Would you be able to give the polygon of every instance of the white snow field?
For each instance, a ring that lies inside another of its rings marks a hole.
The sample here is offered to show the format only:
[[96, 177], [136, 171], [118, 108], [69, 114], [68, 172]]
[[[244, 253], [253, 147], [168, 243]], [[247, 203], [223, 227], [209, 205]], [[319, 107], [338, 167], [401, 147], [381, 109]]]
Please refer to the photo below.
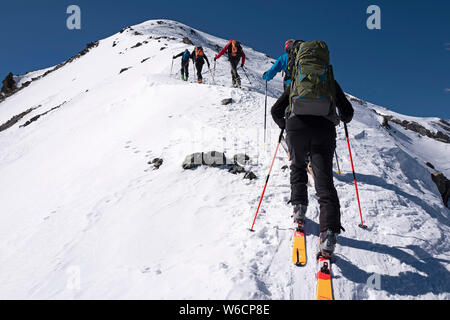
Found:
[[[310, 188], [310, 204], [306, 217], [308, 266], [297, 268], [291, 262], [292, 226], [288, 170], [280, 169], [289, 162], [284, 150], [280, 149], [253, 234], [249, 231], [279, 133], [269, 114], [267, 144], [263, 142], [265, 72], [274, 59], [244, 46], [248, 59], [246, 65], [252, 86], [240, 69], [244, 90], [230, 88], [231, 77], [226, 56], [217, 61], [214, 84], [206, 64], [204, 68], [205, 84], [193, 83], [192, 63], [190, 83], [179, 80], [180, 59], [175, 60], [170, 76], [172, 56], [192, 46], [182, 42], [183, 36], [203, 46], [213, 68], [214, 54], [227, 42], [176, 22], [152, 20], [132, 27], [103, 40], [86, 54], [38, 80], [0, 103], [0, 125], [29, 109], [17, 123], [0, 133], [0, 299], [315, 299], [315, 277], [319, 211], [314, 189]], [[395, 130], [388, 131], [379, 125], [383, 119], [371, 109], [387, 114], [389, 110], [369, 104], [364, 105], [354, 102], [355, 115], [349, 129], [366, 231], [359, 228], [359, 217], [347, 147], [342, 125], [338, 127], [337, 151], [344, 176], [335, 175], [335, 183], [341, 202], [343, 231], [336, 250], [333, 286], [335, 299], [450, 299], [450, 270], [449, 211], [443, 204], [425, 161], [431, 162], [446, 175], [450, 177], [450, 146], [392, 124]], [[213, 150], [225, 152], [228, 157], [245, 151], [253, 161], [245, 167], [259, 177], [254, 181], [243, 179], [243, 174], [232, 175], [222, 168], [201, 167], [184, 171], [180, 165], [189, 153]], [[281, 92], [282, 82], [280, 75], [269, 84], [269, 108]], [[165, 162], [157, 171], [148, 162], [157, 157]], [[436, 119], [413, 118], [430, 129]], [[233, 98], [233, 104], [223, 106], [220, 101], [225, 98]], [[27, 121], [58, 106], [25, 127]], [[366, 284], [370, 277], [379, 280], [379, 286]], [[401, 119], [412, 119], [396, 114]]]

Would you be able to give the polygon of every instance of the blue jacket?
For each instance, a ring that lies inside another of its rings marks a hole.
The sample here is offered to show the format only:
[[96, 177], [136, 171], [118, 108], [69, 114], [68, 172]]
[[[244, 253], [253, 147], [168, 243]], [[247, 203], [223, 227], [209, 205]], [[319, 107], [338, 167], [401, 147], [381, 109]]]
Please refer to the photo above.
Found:
[[[282, 55], [281, 55], [273, 65], [265, 74], [263, 77], [266, 81], [270, 81], [274, 78], [276, 74], [283, 70], [286, 72], [288, 63], [288, 54], [286, 53]], [[286, 81], [285, 82], [286, 85], [290, 84], [291, 80], [290, 79]]]

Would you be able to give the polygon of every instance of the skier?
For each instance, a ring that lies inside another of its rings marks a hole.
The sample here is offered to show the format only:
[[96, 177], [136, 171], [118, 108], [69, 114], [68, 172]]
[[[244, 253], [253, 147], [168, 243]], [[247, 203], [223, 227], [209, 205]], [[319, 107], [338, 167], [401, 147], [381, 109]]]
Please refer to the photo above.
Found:
[[197, 70], [197, 72], [198, 84], [203, 83], [202, 73], [202, 69], [206, 59], [206, 61], [208, 66], [208, 68], [210, 68], [210, 64], [201, 46], [199, 46], [194, 48], [193, 52], [191, 54], [191, 58]]
[[291, 82], [291, 72], [288, 67], [288, 63], [289, 53], [291, 51], [294, 40], [287, 40], [285, 43], [285, 53], [278, 58], [277, 60], [270, 69], [263, 74], [263, 78], [268, 82], [272, 80], [278, 72], [283, 71], [285, 72], [284, 80], [283, 85], [285, 90], [290, 84]]
[[241, 64], [242, 69], [245, 63], [246, 56], [239, 41], [234, 40], [230, 40], [220, 52], [215, 56], [214, 61], [218, 59], [225, 53], [227, 53], [229, 62], [230, 60], [232, 79], [232, 87], [241, 87], [240, 77], [237, 71], [237, 68], [240, 60], [242, 59]]
[[[286, 129], [287, 141], [291, 159], [291, 171], [290, 175], [291, 191], [291, 197], [290, 202], [293, 206], [294, 222], [303, 226], [308, 205], [307, 184], [308, 180], [305, 157], [309, 152], [311, 159], [316, 191], [319, 198], [320, 212], [320, 253], [325, 256], [332, 256], [337, 242], [337, 236], [342, 228], [340, 221], [340, 205], [338, 197], [333, 181], [333, 157], [336, 145], [336, 134], [335, 125], [339, 123], [339, 119], [347, 124], [352, 120], [354, 111], [352, 106], [339, 85], [333, 78], [331, 66], [329, 66], [326, 80], [320, 84], [309, 82], [309, 78], [315, 76], [310, 74], [301, 74], [301, 70], [294, 67], [292, 82], [272, 107], [271, 112], [273, 119], [281, 129]], [[311, 70], [311, 65], [305, 65], [316, 58], [314, 55], [321, 50], [328, 55], [328, 49], [323, 41], [324, 46], [318, 45], [319, 41], [299, 43], [305, 50], [300, 53], [311, 54], [298, 60], [300, 64], [304, 63], [302, 70]], [[329, 96], [329, 100], [317, 98], [317, 91], [309, 98], [303, 99], [311, 88], [320, 90], [321, 95]], [[319, 114], [319, 103], [324, 102], [323, 106], [328, 113]], [[336, 106], [339, 111], [339, 118], [336, 112]], [[323, 73], [323, 68], [317, 74]], [[303, 85], [302, 81], [307, 83]]]
[[181, 79], [185, 81], [188, 81], [189, 73], [189, 63], [190, 53], [188, 49], [184, 50], [186, 51], [180, 53], [177, 55], [173, 56], [173, 59], [175, 59], [179, 57], [182, 57], [181, 62]]

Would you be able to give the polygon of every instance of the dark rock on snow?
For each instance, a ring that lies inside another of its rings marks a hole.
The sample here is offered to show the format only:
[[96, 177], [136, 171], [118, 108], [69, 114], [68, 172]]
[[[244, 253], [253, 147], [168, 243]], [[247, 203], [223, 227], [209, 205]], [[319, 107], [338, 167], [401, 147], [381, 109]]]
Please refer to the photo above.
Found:
[[154, 168], [154, 170], [158, 170], [161, 166], [163, 163], [163, 159], [160, 158], [157, 158], [153, 159], [153, 160], [149, 162], [149, 164], [153, 164]]
[[245, 171], [246, 170], [242, 167], [238, 165], [233, 165], [233, 167], [232, 165], [228, 171], [229, 172], [233, 174], [244, 173]]
[[253, 180], [253, 179], [257, 179], [257, 176], [252, 172], [250, 171], [246, 173], [244, 177], [244, 179]]
[[2, 82], [2, 87], [0, 92], [3, 94], [7, 95], [12, 93], [16, 88], [16, 83], [13, 77], [13, 74], [10, 72], [5, 78]]
[[442, 197], [443, 202], [446, 207], [448, 207], [448, 200], [450, 196], [450, 180], [449, 180], [440, 172], [434, 172], [430, 175], [433, 181], [436, 185]]
[[222, 105], [227, 105], [232, 103], [233, 102], [232, 98], [226, 98], [228, 99], [223, 99], [221, 102]]
[[239, 165], [244, 165], [249, 162], [250, 158], [248, 155], [244, 154], [237, 154], [233, 156], [233, 163]]

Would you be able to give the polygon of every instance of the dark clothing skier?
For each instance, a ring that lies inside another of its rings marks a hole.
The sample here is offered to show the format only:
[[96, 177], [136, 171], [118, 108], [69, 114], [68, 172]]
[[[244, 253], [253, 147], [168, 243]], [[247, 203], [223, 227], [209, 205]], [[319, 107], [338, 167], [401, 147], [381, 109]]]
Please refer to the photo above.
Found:
[[243, 68], [245, 63], [246, 57], [245, 53], [244, 53], [241, 45], [239, 41], [234, 40], [230, 40], [224, 48], [218, 53], [214, 59], [214, 61], [220, 58], [223, 54], [227, 53], [228, 57], [231, 66], [232, 82], [233, 87], [240, 87], [241, 83], [240, 81], [240, 77], [237, 71], [238, 66], [241, 59], [241, 67]]
[[[304, 212], [308, 203], [307, 185], [308, 179], [306, 157], [310, 156], [316, 191], [319, 198], [320, 212], [320, 228], [321, 236], [324, 240], [332, 234], [339, 234], [341, 229], [340, 212], [340, 204], [333, 180], [333, 158], [336, 145], [336, 132], [334, 123], [322, 116], [304, 115], [297, 115], [289, 116], [287, 109], [289, 103], [290, 87], [288, 87], [274, 105], [271, 110], [272, 117], [279, 127], [286, 130], [286, 137], [291, 159], [291, 172], [290, 176], [291, 190], [291, 202], [294, 207], [294, 215], [302, 215], [298, 211]], [[339, 86], [335, 81], [336, 91], [336, 103], [341, 121], [347, 123], [352, 120], [354, 111], [352, 106]]]
[[175, 59], [179, 57], [182, 57], [181, 62], [181, 78], [186, 81], [188, 81], [189, 73], [189, 64], [190, 54], [188, 49], [184, 50], [186, 51], [180, 53], [177, 55], [173, 56], [173, 59]]
[[206, 60], [209, 69], [210, 68], [210, 64], [204, 52], [202, 47], [196, 47], [191, 54], [191, 58], [196, 68], [197, 72], [198, 83], [202, 83], [203, 82], [202, 71], [203, 66]]

